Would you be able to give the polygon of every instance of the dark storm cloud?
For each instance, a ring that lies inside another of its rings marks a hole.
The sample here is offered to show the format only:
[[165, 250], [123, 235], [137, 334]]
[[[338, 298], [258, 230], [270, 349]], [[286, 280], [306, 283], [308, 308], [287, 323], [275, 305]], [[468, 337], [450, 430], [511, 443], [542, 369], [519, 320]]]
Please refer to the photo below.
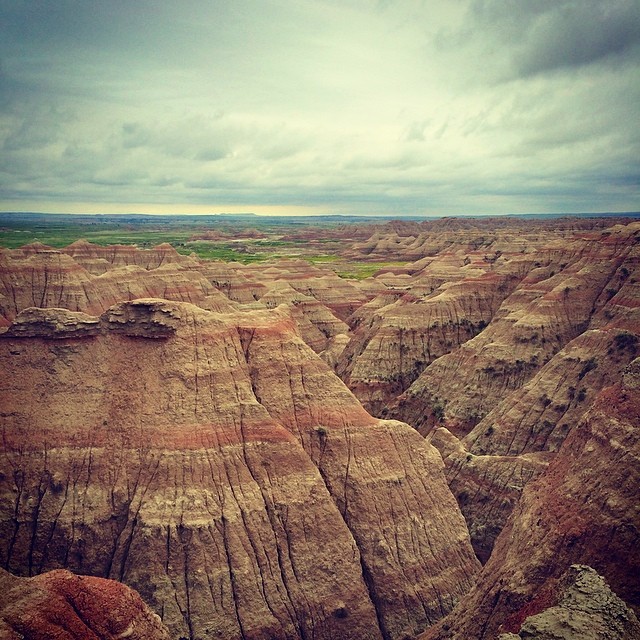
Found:
[[618, 64], [627, 60], [638, 60], [640, 53], [640, 4], [635, 0], [538, 0], [476, 0], [470, 7], [467, 25], [463, 32], [467, 38], [482, 40], [489, 57], [504, 55], [510, 63], [511, 72], [519, 76], [526, 76], [558, 69], [570, 69], [602, 61]]

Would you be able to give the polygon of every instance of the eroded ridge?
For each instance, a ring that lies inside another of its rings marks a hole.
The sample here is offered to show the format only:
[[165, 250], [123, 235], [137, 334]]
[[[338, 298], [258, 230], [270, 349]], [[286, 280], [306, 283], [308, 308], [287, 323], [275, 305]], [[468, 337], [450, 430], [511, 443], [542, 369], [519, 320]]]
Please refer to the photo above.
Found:
[[120, 580], [137, 589], [175, 636], [245, 638], [267, 635], [274, 638], [393, 638], [420, 631], [447, 613], [470, 586], [478, 564], [471, 549], [465, 523], [446, 484], [439, 454], [406, 424], [373, 419], [320, 358], [300, 339], [295, 322], [284, 306], [271, 311], [214, 313], [189, 304], [152, 299], [119, 304], [101, 315], [98, 333], [61, 337], [50, 334], [56, 312], [48, 309], [49, 324], [33, 323], [30, 337], [14, 337], [10, 328], [0, 341], [3, 376], [10, 391], [3, 406], [2, 548], [3, 566], [22, 575], [34, 575], [56, 566]]

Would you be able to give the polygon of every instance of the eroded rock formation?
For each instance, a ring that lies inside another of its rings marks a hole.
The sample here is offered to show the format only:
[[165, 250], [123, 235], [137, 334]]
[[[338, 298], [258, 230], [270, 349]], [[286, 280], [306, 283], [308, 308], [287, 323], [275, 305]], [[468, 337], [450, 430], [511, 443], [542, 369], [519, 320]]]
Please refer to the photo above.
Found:
[[425, 638], [494, 638], [501, 632], [518, 632], [525, 619], [547, 608], [550, 604], [544, 596], [572, 564], [589, 563], [607, 582], [615, 593], [633, 608], [640, 606], [637, 577], [640, 573], [640, 555], [636, 552], [640, 541], [640, 512], [636, 498], [640, 487], [640, 467], [635, 463], [640, 455], [640, 439], [637, 426], [640, 422], [640, 402], [639, 385], [640, 359], [636, 359], [626, 370], [622, 382], [601, 392], [595, 405], [569, 434], [545, 473], [528, 484], [496, 543], [494, 550], [478, 579], [477, 584], [447, 619], [425, 634]]
[[518, 640], [524, 638], [532, 640], [571, 640], [578, 638], [585, 640], [598, 640], [604, 638], [611, 640], [631, 640], [640, 637], [640, 624], [634, 612], [619, 598], [611, 590], [602, 577], [587, 565], [572, 565], [562, 577], [553, 591], [543, 594], [556, 603], [540, 612], [527, 617], [517, 634], [502, 634], [498, 640]]
[[406, 424], [373, 419], [299, 336], [287, 308], [226, 314], [208, 312], [190, 304], [143, 300], [114, 306], [101, 316], [98, 335], [52, 339], [69, 312], [45, 310], [50, 324], [35, 323], [41, 334], [14, 338], [10, 329], [0, 343], [4, 387], [10, 391], [3, 401], [2, 420], [6, 464], [0, 487], [2, 562], [11, 570], [29, 576], [59, 566], [123, 581], [138, 590], [175, 636], [243, 638], [396, 638], [422, 630], [448, 612], [471, 585], [478, 567], [463, 519], [445, 482], [440, 455]]
[[[138, 589], [176, 638], [406, 638], [428, 629], [430, 638], [494, 638], [501, 634], [556, 634], [558, 620], [574, 623], [565, 606], [580, 581], [561, 577], [574, 562], [592, 565], [624, 602], [638, 608], [637, 442], [640, 332], [640, 222], [567, 221], [444, 221], [382, 225], [343, 254], [362, 260], [394, 261], [366, 281], [347, 281], [324, 267], [296, 259], [249, 266], [180, 256], [167, 244], [151, 250], [99, 247], [81, 241], [59, 251], [37, 243], [12, 251], [0, 250], [0, 412], [4, 456], [0, 478], [0, 558], [8, 568], [25, 576], [60, 567], [120, 580]], [[595, 596], [623, 613], [615, 596], [589, 577]], [[590, 609], [594, 629], [608, 617]]]

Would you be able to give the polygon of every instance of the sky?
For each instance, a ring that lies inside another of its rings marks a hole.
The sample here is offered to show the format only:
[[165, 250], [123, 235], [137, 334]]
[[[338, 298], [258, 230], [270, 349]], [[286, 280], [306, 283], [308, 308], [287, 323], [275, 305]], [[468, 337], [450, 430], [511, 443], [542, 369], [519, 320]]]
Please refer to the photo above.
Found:
[[0, 0], [0, 211], [206, 213], [445, 215], [640, 211], [640, 0]]

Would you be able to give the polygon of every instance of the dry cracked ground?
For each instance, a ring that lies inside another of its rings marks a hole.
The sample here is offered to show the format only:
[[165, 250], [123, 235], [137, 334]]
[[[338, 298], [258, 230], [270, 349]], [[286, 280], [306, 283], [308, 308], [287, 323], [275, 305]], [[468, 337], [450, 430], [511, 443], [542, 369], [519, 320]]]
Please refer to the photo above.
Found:
[[0, 482], [1, 638], [375, 639], [639, 638], [640, 592], [640, 434], [640, 221], [612, 219], [449, 220], [381, 225], [343, 251], [342, 260], [404, 262], [360, 281], [341, 278], [330, 269], [294, 259], [249, 266], [181, 256], [168, 244], [143, 251], [131, 246], [100, 247], [80, 240], [59, 251], [38, 243], [0, 252], [0, 423], [3, 431]]

